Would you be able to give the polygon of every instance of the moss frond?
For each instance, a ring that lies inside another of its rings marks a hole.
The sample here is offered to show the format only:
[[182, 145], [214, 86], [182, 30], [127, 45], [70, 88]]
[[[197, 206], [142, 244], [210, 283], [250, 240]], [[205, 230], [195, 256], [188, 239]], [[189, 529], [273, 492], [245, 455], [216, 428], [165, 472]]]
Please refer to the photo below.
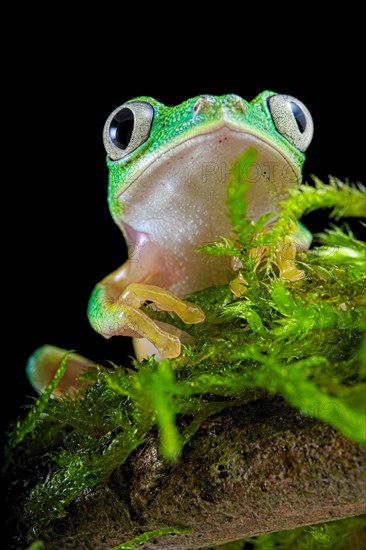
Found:
[[137, 537], [119, 545], [110, 550], [126, 550], [134, 548], [147, 541], [156, 538], [160, 537], [164, 535], [169, 535], [182, 533], [191, 531], [190, 529], [182, 527], [170, 527], [166, 528], [163, 528], [152, 531], [146, 532]]
[[301, 217], [317, 210], [329, 209], [331, 218], [339, 219], [345, 217], [364, 218], [366, 210], [366, 195], [364, 186], [360, 184], [350, 184], [342, 182], [336, 178], [330, 177], [329, 183], [325, 184], [313, 175], [314, 186], [305, 183], [299, 187], [296, 187], [289, 190], [289, 197], [280, 203], [281, 211], [278, 219], [274, 224], [271, 234], [271, 240], [275, 243], [288, 234], [293, 220], [300, 220]]
[[290, 190], [290, 198], [281, 203], [281, 209], [283, 209], [283, 214], [282, 218], [288, 215], [296, 219], [300, 219], [303, 215], [314, 211], [327, 208], [331, 210], [330, 217], [337, 219], [344, 217], [349, 217], [364, 218], [366, 210], [366, 198], [365, 187], [361, 184], [355, 184], [345, 183], [334, 177], [330, 177], [328, 184], [324, 184], [321, 180], [314, 176], [313, 177], [314, 186], [304, 184], [300, 187], [294, 188]]
[[64, 357], [54, 377], [34, 404], [30, 409], [24, 421], [18, 420], [14, 429], [10, 432], [7, 444], [6, 452], [8, 452], [22, 442], [26, 435], [33, 431], [41, 421], [41, 415], [47, 408], [51, 395], [65, 374], [68, 356], [73, 351], [69, 351]]
[[234, 164], [236, 167], [235, 174], [228, 187], [227, 200], [228, 211], [232, 226], [240, 242], [247, 242], [249, 236], [252, 232], [252, 222], [246, 218], [247, 203], [246, 198], [246, 193], [250, 182], [247, 178], [251, 167], [254, 163], [258, 154], [254, 148], [249, 148]]

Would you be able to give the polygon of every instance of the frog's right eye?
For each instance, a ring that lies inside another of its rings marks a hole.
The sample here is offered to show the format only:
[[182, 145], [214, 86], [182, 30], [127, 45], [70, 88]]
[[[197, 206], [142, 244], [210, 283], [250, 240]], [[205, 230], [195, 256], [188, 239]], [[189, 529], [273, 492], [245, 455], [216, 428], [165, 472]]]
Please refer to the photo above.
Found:
[[292, 96], [286, 95], [278, 94], [268, 97], [268, 106], [275, 126], [278, 132], [300, 151], [305, 152], [312, 139], [313, 133], [313, 123], [310, 113], [304, 104]]
[[142, 101], [133, 101], [124, 104], [113, 111], [108, 118], [104, 127], [103, 136], [104, 145], [109, 158], [113, 160], [118, 160], [127, 155], [133, 151], [147, 140], [150, 134], [154, 113], [154, 109], [149, 103]]

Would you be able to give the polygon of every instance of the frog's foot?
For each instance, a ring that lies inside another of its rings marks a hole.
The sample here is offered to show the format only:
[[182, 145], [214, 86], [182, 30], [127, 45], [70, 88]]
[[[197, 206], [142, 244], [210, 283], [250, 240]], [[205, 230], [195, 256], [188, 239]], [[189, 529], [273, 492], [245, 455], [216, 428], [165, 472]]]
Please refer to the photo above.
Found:
[[[34, 352], [28, 360], [26, 367], [26, 373], [31, 384], [35, 390], [41, 393], [53, 378], [62, 360], [67, 352], [67, 350], [49, 345], [45, 345]], [[66, 371], [52, 395], [60, 397], [66, 394], [73, 394], [81, 386], [90, 384], [88, 381], [80, 380], [79, 378], [83, 371], [88, 368], [95, 365], [94, 362], [75, 353], [71, 353], [68, 357], [66, 367]]]
[[163, 329], [147, 315], [139, 309], [141, 305], [147, 302], [151, 302], [160, 310], [177, 313], [178, 317], [188, 324], [195, 324], [204, 321], [204, 314], [199, 307], [184, 301], [165, 289], [153, 285], [140, 283], [131, 283], [123, 291], [118, 298], [112, 299], [106, 284], [100, 283], [94, 290], [89, 304], [88, 313], [91, 324], [95, 330], [107, 338], [116, 335], [124, 335], [145, 338], [154, 345], [162, 357], [173, 358], [179, 356], [181, 349], [180, 339], [176, 336]]
[[[271, 224], [277, 220], [274, 218], [265, 226], [258, 231], [262, 234], [269, 234], [269, 238], [268, 242], [250, 249], [249, 256], [256, 260], [254, 271], [265, 262], [271, 261], [276, 263], [281, 278], [290, 281], [294, 281], [299, 280], [305, 276], [304, 271], [297, 269], [295, 261], [297, 253], [304, 251], [309, 249], [312, 241], [312, 235], [307, 228], [303, 226], [300, 222], [293, 222], [289, 221], [289, 233], [279, 241], [275, 242], [271, 241]], [[238, 269], [234, 267], [234, 272]]]

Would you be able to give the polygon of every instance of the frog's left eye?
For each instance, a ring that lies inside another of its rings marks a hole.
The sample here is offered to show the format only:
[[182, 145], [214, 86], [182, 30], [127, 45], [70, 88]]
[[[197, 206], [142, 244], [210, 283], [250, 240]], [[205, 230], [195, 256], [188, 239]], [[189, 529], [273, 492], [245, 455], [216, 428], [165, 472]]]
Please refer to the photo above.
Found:
[[268, 106], [274, 123], [278, 132], [282, 135], [299, 150], [303, 152], [308, 148], [313, 136], [313, 122], [310, 113], [306, 107], [302, 102], [291, 96], [287, 95], [274, 95], [268, 98]]
[[113, 160], [118, 160], [127, 155], [133, 151], [148, 139], [154, 115], [154, 109], [149, 103], [142, 101], [133, 101], [124, 104], [113, 111], [107, 120], [104, 127], [103, 136], [104, 146], [109, 157]]

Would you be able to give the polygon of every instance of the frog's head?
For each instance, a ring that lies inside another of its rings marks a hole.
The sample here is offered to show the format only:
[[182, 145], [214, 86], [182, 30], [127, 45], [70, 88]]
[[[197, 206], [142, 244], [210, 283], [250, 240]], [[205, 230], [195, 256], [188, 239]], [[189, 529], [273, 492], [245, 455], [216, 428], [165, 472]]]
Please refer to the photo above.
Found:
[[109, 179], [109, 203], [112, 215], [121, 228], [132, 227], [135, 231], [147, 233], [160, 244], [167, 235], [171, 243], [178, 230], [196, 236], [197, 246], [218, 236], [230, 233], [225, 207], [227, 182], [230, 178], [241, 177], [239, 160], [248, 148], [256, 150], [256, 159], [245, 175], [250, 184], [247, 197], [247, 217], [253, 218], [275, 210], [279, 201], [285, 197], [287, 189], [301, 182], [301, 170], [304, 159], [304, 153], [312, 138], [313, 126], [311, 117], [306, 107], [295, 98], [268, 91], [262, 93], [250, 103], [235, 95], [195, 97], [175, 107], [168, 107], [148, 97], [140, 97], [124, 104], [111, 113], [104, 128], [104, 143], [108, 155]]

